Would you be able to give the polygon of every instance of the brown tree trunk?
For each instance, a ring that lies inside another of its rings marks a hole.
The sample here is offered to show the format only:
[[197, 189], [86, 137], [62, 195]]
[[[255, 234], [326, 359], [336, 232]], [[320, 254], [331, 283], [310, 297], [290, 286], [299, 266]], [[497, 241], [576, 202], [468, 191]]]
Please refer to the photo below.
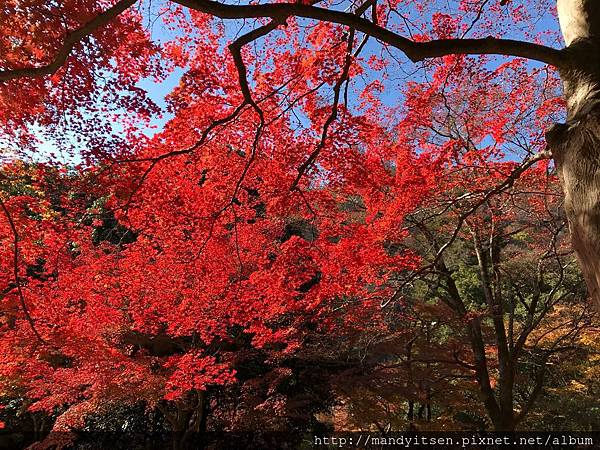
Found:
[[567, 123], [555, 126], [548, 132], [547, 137], [565, 193], [565, 208], [569, 224], [574, 249], [578, 257], [589, 292], [597, 308], [600, 309], [600, 2], [596, 0], [557, 0], [561, 29], [567, 45], [566, 57], [570, 59], [572, 69], [562, 71], [561, 76], [564, 83], [568, 114]]
[[[209, 399], [207, 393], [203, 391], [195, 391], [189, 393], [184, 399], [173, 402], [169, 404], [163, 404], [159, 403], [158, 407], [165, 419], [171, 425], [172, 437], [172, 441], [171, 446], [172, 450], [180, 450], [188, 448], [203, 448], [203, 440], [205, 436], [207, 416], [209, 412]], [[191, 442], [193, 437], [195, 441]]]

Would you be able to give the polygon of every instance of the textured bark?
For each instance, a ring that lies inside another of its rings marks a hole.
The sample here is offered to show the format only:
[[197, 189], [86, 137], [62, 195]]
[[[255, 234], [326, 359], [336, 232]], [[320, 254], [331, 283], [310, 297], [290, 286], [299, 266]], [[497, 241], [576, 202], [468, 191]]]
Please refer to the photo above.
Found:
[[574, 249], [579, 259], [589, 292], [596, 306], [600, 311], [600, 46], [600, 2], [596, 0], [558, 0], [557, 4], [561, 28], [567, 45], [566, 56], [569, 60], [571, 69], [560, 71], [564, 82], [568, 113], [567, 123], [557, 125], [547, 133], [547, 138], [565, 191], [565, 208], [568, 219]]

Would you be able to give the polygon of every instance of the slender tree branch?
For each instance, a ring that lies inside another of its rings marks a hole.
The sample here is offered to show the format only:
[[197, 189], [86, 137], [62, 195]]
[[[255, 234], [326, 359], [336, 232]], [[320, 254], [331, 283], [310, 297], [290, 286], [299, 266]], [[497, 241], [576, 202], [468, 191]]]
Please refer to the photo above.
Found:
[[340, 75], [333, 89], [334, 97], [330, 114], [327, 118], [323, 127], [322, 134], [319, 143], [303, 164], [299, 167], [297, 175], [291, 186], [290, 191], [296, 190], [300, 181], [303, 176], [312, 166], [325, 146], [327, 141], [329, 129], [338, 116], [338, 112], [341, 89], [344, 83], [349, 77], [349, 71], [353, 60], [352, 53], [352, 49], [355, 33], [351, 28], [347, 41], [347, 51], [343, 67]]
[[13, 268], [14, 282], [16, 286], [19, 299], [23, 312], [35, 336], [41, 343], [46, 344], [45, 340], [41, 336], [37, 330], [33, 319], [26, 304], [23, 291], [20, 280], [19, 273], [19, 235], [14, 221], [4, 201], [0, 197], [0, 207], [3, 211], [11, 229], [13, 236]]
[[154, 157], [139, 158], [131, 159], [117, 160], [118, 163], [152, 162], [143, 173], [138, 182], [130, 194], [127, 201], [123, 207], [123, 209], [127, 210], [135, 195], [141, 188], [144, 182], [151, 172], [159, 162], [168, 158], [191, 153], [201, 147], [207, 140], [210, 134], [214, 129], [231, 121], [238, 116], [247, 104], [247, 102], [243, 102], [230, 114], [220, 119], [213, 121], [202, 133], [199, 140], [198, 140], [191, 146], [184, 149], [170, 151]]
[[234, 206], [240, 189], [255, 158], [263, 128], [265, 124], [264, 113], [253, 98], [249, 85], [247, 77], [247, 69], [244, 63], [241, 51], [242, 47], [266, 35], [275, 29], [282, 23], [278, 20], [274, 20], [265, 25], [257, 28], [241, 36], [229, 45], [229, 49], [232, 55], [238, 74], [240, 88], [244, 97], [244, 100], [240, 108], [246, 105], [250, 105], [256, 112], [259, 117], [259, 123], [257, 127], [253, 141], [249, 158], [244, 167], [241, 174], [236, 183], [231, 197], [229, 201], [212, 215], [211, 222], [208, 233], [194, 259], [198, 259], [206, 247], [213, 235], [215, 225], [220, 216], [229, 208]]
[[43, 66], [0, 70], [0, 81], [4, 81], [27, 77], [34, 78], [55, 73], [59, 69], [63, 66], [76, 44], [80, 42], [99, 28], [107, 24], [114, 18], [134, 4], [138, 0], [124, 0], [119, 2], [87, 23], [67, 35], [62, 46], [51, 62]]
[[382, 308], [399, 299], [402, 295], [402, 289], [420, 276], [434, 268], [444, 253], [455, 241], [458, 237], [463, 226], [469, 217], [473, 214], [492, 197], [512, 187], [522, 174], [537, 162], [551, 158], [551, 153], [547, 150], [543, 150], [525, 160], [509, 174], [506, 177], [503, 181], [493, 188], [485, 193], [473, 206], [459, 216], [457, 223], [452, 234], [446, 243], [440, 247], [434, 257], [433, 261], [429, 264], [416, 271], [397, 287], [395, 293], [381, 304]]
[[228, 46], [234, 60], [235, 65], [238, 72], [239, 84], [246, 103], [252, 106], [261, 117], [263, 115], [262, 111], [253, 99], [247, 77], [247, 70], [241, 54], [241, 49], [246, 45], [268, 34], [275, 29], [281, 24], [286, 21], [282, 18], [276, 18], [266, 25], [257, 28], [240, 37]]
[[542, 367], [538, 371], [535, 378], [535, 382], [534, 387], [526, 403], [523, 407], [521, 411], [516, 415], [515, 420], [515, 424], [517, 425], [523, 421], [534, 405], [543, 389], [544, 385], [545, 378], [546, 372], [546, 357], [542, 363]]

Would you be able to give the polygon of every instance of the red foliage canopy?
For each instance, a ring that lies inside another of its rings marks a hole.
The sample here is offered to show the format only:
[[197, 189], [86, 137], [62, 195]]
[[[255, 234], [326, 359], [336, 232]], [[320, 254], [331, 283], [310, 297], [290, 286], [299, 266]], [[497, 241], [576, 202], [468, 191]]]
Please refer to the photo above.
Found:
[[[556, 99], [557, 81], [554, 74], [520, 60], [497, 61], [491, 57], [448, 56], [424, 63], [412, 81], [398, 85], [404, 67], [389, 44], [379, 46], [363, 32], [346, 24], [291, 17], [230, 25], [204, 12], [181, 7], [211, 2], [166, 2], [159, 7], [131, 1], [5, 1], [0, 17], [0, 126], [10, 148], [22, 156], [41, 147], [70, 156], [72, 164], [59, 164], [56, 159], [34, 164], [7, 158], [0, 174], [3, 217], [0, 221], [0, 380], [3, 392], [31, 398], [31, 410], [64, 411], [55, 428], [77, 426], [85, 415], [113, 401], [176, 400], [191, 391], [236, 382], [234, 343], [243, 335], [274, 359], [301, 352], [304, 341], [316, 330], [340, 335], [384, 326], [385, 307], [391, 300], [402, 301], [401, 283], [419, 270], [420, 258], [405, 245], [410, 236], [404, 218], [424, 204], [457, 205], [456, 234], [469, 214], [512, 183], [544, 156], [541, 129], [563, 106]], [[514, 34], [548, 40], [544, 33], [534, 36], [530, 25], [549, 9], [545, 0], [528, 9], [523, 2], [457, 2], [455, 11], [445, 11], [446, 2], [369, 2], [349, 10], [364, 21], [400, 33], [411, 33], [415, 42], [470, 36], [483, 37], [502, 26]], [[140, 86], [152, 78], [159, 84], [182, 73], [179, 83], [166, 97], [167, 123], [153, 135], [149, 130], [163, 112]], [[153, 39], [154, 20], [162, 20], [165, 31]], [[544, 185], [547, 177], [531, 177], [531, 185]]]

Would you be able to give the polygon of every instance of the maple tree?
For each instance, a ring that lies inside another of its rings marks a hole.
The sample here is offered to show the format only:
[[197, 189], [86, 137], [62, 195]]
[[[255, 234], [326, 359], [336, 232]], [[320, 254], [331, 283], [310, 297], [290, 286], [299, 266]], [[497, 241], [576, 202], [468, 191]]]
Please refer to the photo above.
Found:
[[[460, 233], [442, 256], [438, 255], [440, 243], [448, 239], [454, 212], [448, 213], [446, 201], [434, 202], [406, 218], [414, 230], [406, 244], [418, 250], [435, 269], [403, 286], [404, 305], [389, 318], [394, 327], [373, 336], [369, 356], [372, 367], [360, 381], [349, 377], [343, 390], [351, 420], [363, 427], [373, 422], [381, 431], [418, 426], [420, 430], [449, 430], [458, 426], [479, 429], [513, 430], [532, 414], [544, 415], [535, 406], [544, 393], [553, 367], [570, 353], [587, 351], [579, 342], [583, 334], [593, 335], [594, 314], [582, 300], [586, 296], [581, 287], [582, 281], [573, 263], [556, 179], [542, 167], [521, 177], [511, 189], [493, 197], [467, 219], [464, 231]], [[481, 169], [471, 169], [458, 177], [462, 185], [463, 176], [474, 177]], [[455, 207], [457, 214], [471, 208], [468, 201]]]
[[[482, 1], [428, 2], [350, 2], [342, 7], [331, 2], [228, 4], [208, 0], [140, 1], [8, 1], [0, 9], [0, 124], [5, 151], [0, 173], [1, 251], [0, 295], [2, 316], [0, 379], [4, 398], [27, 398], [25, 410], [52, 415], [54, 431], [83, 428], [87, 417], [140, 401], [160, 412], [173, 431], [193, 433], [205, 430], [209, 419], [231, 430], [253, 415], [242, 408], [229, 418], [216, 408], [226, 393], [241, 393], [247, 404], [285, 418], [299, 392], [285, 396], [276, 389], [292, 378], [310, 379], [302, 367], [355, 351], [368, 333], [391, 333], [388, 310], [408, 303], [415, 283], [444, 285], [450, 296], [439, 296], [470, 334], [461, 343], [473, 357], [477, 390], [495, 429], [514, 429], [531, 407], [526, 397], [514, 408], [515, 371], [538, 325], [563, 307], [564, 271], [559, 246], [565, 246], [565, 229], [555, 220], [560, 211], [558, 178], [564, 191], [567, 220], [591, 298], [598, 303], [598, 240], [595, 189], [596, 13], [592, 2], [557, 1], [567, 49], [555, 50], [556, 33], [534, 26], [540, 20], [552, 20], [556, 2]], [[526, 253], [554, 275], [554, 289], [537, 279], [537, 291], [518, 314], [502, 296], [512, 278], [501, 274], [501, 252]], [[458, 295], [445, 254], [465, 240], [470, 229], [485, 308], [465, 307]], [[506, 239], [534, 216], [546, 226], [528, 246], [506, 249]], [[166, 95], [164, 107], [141, 86], [150, 79], [160, 85], [176, 75], [180, 82]], [[520, 336], [508, 346], [505, 321], [521, 323]], [[485, 340], [480, 314], [491, 316], [495, 343]], [[553, 127], [546, 144], [544, 131], [560, 119], [566, 105], [568, 124]], [[531, 59], [559, 70], [519, 59], [499, 59], [494, 54]], [[488, 36], [501, 25], [510, 39]], [[162, 21], [163, 36], [153, 37], [154, 22]], [[262, 366], [261, 372], [247, 372], [247, 364]], [[416, 76], [403, 74], [420, 62]], [[496, 361], [485, 350], [495, 345]], [[556, 337], [573, 336], [563, 329]]]

